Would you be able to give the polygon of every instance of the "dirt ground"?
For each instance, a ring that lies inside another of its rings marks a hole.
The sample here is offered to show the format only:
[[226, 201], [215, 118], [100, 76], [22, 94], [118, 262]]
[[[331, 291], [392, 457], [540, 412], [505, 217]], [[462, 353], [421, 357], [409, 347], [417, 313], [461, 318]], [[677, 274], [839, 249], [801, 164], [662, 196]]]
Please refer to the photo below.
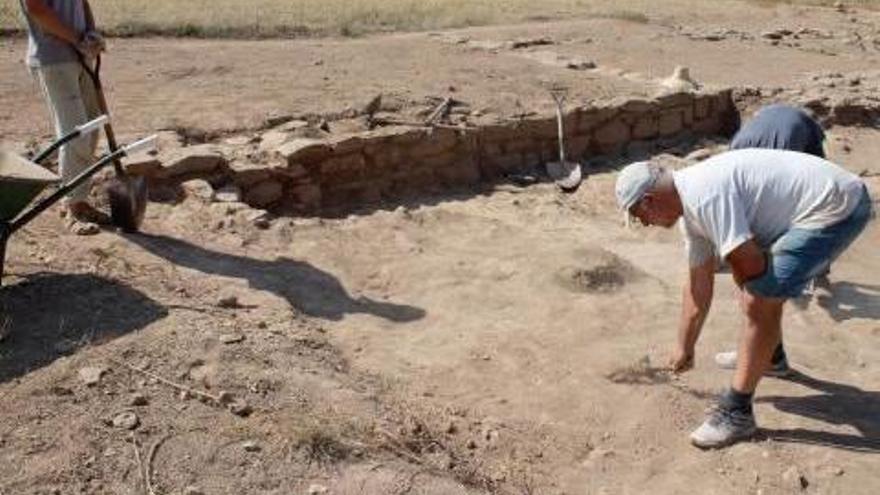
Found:
[[[678, 379], [662, 370], [676, 330], [680, 281], [686, 268], [677, 232], [622, 227], [613, 199], [614, 170], [595, 170], [575, 195], [562, 195], [549, 185], [496, 184], [478, 192], [426, 197], [337, 219], [281, 217], [260, 228], [247, 221], [249, 208], [190, 197], [178, 205], [150, 204], [143, 234], [126, 236], [109, 231], [88, 239], [68, 235], [54, 209], [12, 239], [0, 305], [0, 494], [244, 494], [451, 494], [808, 493], [873, 494], [880, 491], [876, 470], [880, 453], [880, 256], [876, 221], [833, 269], [833, 290], [788, 304], [784, 326], [795, 378], [762, 382], [755, 407], [762, 431], [756, 440], [709, 453], [692, 448], [686, 439], [729, 376], [712, 364], [713, 353], [733, 346], [741, 320], [730, 279], [719, 275], [715, 302], [698, 350], [697, 369]], [[270, 41], [114, 40], [106, 74], [119, 130], [127, 138], [177, 126], [250, 137], [270, 115], [330, 114], [361, 105], [380, 92], [413, 104], [450, 93], [493, 116], [549, 110], [546, 83], [564, 81], [577, 101], [651, 93], [653, 81], [683, 64], [704, 84], [799, 91], [816, 73], [866, 74], [878, 70], [878, 16], [868, 12], [784, 7], [724, 9], [700, 4], [700, 9], [653, 10], [647, 23], [605, 19], [338, 40]], [[24, 43], [5, 40], [0, 55], [0, 138], [17, 150], [45, 140], [49, 129], [42, 104], [20, 62]], [[875, 198], [880, 198], [880, 132], [869, 127], [834, 127], [828, 132], [831, 158], [865, 176]], [[584, 71], [558, 67], [558, 56], [593, 60], [598, 68]], [[552, 45], [511, 50], [504, 41], [550, 37]], [[210, 394], [202, 400], [162, 380]], [[685, 159], [667, 154], [659, 158], [683, 167]], [[713, 151], [724, 148], [721, 140], [699, 144]], [[764, 35], [783, 28], [799, 34]], [[821, 86], [831, 94], [847, 88]]]

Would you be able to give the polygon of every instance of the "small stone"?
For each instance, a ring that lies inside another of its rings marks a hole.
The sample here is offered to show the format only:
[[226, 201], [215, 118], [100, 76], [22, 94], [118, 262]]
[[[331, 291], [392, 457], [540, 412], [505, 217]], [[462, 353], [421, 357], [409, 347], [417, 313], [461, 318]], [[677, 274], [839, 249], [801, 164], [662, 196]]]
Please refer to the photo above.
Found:
[[271, 225], [271, 215], [268, 211], [262, 210], [256, 210], [251, 213], [247, 216], [248, 221], [258, 228], [263, 230], [268, 229]]
[[236, 203], [241, 202], [242, 196], [240, 188], [234, 185], [227, 185], [215, 191], [213, 198], [216, 202], [227, 203]]
[[472, 439], [469, 439], [466, 445], [467, 448], [473, 450], [477, 448], [478, 447], [476, 441]]
[[112, 426], [117, 428], [129, 430], [133, 430], [139, 426], [140, 422], [138, 417], [135, 413], [128, 411], [119, 414], [114, 417], [111, 422]]
[[221, 308], [229, 309], [233, 309], [240, 308], [240, 305], [237, 296], [231, 295], [226, 296], [222, 296], [218, 299], [217, 306]]
[[786, 486], [794, 490], [805, 490], [809, 486], [809, 482], [796, 466], [792, 466], [782, 474], [782, 479]]
[[205, 494], [201, 489], [200, 487], [196, 486], [187, 486], [183, 491], [183, 495], [205, 495]]
[[330, 491], [328, 488], [322, 485], [316, 484], [312, 484], [308, 487], [307, 494], [310, 495], [321, 495], [326, 494]]
[[212, 200], [214, 194], [214, 190], [210, 183], [201, 179], [196, 179], [185, 182], [183, 188], [186, 192], [187, 196], [194, 197], [206, 202]]
[[452, 421], [451, 420], [446, 429], [446, 433], [449, 434], [454, 434], [458, 432], [458, 428], [456, 422]]
[[257, 328], [260, 329], [265, 329], [269, 326], [268, 325], [265, 321], [261, 321], [257, 323]]
[[261, 446], [257, 443], [254, 441], [247, 441], [242, 444], [243, 449], [248, 452], [258, 452], [262, 450]]
[[178, 397], [180, 400], [184, 401], [188, 400], [192, 398], [192, 395], [187, 391], [183, 390], [179, 392]]
[[63, 386], [59, 386], [55, 385], [50, 389], [52, 394], [56, 396], [68, 396], [73, 395], [73, 391], [69, 388]]
[[290, 114], [280, 114], [274, 114], [267, 116], [266, 121], [266, 125], [269, 127], [275, 127], [290, 121], [296, 118]]
[[104, 367], [86, 367], [79, 370], [79, 376], [85, 385], [90, 387], [97, 385], [100, 381], [102, 377], [108, 370]]
[[220, 391], [217, 396], [217, 399], [220, 404], [225, 405], [232, 403], [234, 399], [234, 397], [230, 392], [226, 391]]
[[224, 334], [219, 337], [220, 342], [227, 345], [241, 342], [245, 339], [244, 335], [237, 333], [231, 333], [229, 334]]
[[252, 412], [252, 408], [247, 402], [242, 399], [235, 399], [228, 405], [228, 409], [236, 416], [245, 417], [249, 416]]
[[130, 406], [144, 406], [148, 405], [149, 401], [147, 397], [144, 394], [136, 393], [131, 396], [129, 402]]

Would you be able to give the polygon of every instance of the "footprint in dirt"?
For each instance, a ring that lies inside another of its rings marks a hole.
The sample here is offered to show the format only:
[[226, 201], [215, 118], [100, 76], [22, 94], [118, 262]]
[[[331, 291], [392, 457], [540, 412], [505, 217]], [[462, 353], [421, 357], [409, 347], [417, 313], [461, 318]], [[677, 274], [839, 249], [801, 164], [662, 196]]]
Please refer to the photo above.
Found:
[[577, 254], [580, 262], [577, 266], [564, 266], [557, 274], [557, 280], [560, 286], [575, 293], [597, 293], [604, 294], [616, 292], [629, 283], [639, 278], [643, 274], [630, 263], [607, 251], [601, 249], [581, 252]]

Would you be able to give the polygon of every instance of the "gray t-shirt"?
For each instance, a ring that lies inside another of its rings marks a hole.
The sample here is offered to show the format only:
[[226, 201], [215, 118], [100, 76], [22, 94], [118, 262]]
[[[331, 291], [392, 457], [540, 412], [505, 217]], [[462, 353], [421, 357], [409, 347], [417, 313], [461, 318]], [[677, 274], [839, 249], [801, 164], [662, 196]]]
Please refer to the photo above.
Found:
[[713, 255], [722, 261], [742, 243], [752, 239], [765, 249], [789, 229], [818, 229], [833, 225], [847, 218], [858, 204], [865, 185], [859, 177], [823, 159], [800, 152], [762, 149], [743, 149], [724, 153], [687, 168], [674, 172], [674, 181], [685, 209], [681, 224], [691, 267], [698, 266]]
[[[25, 7], [24, 0], [19, 0], [28, 25], [29, 37], [29, 44], [27, 62], [29, 66], [34, 67], [46, 66], [64, 63], [77, 62], [78, 58], [74, 49], [67, 42], [45, 32], [30, 18]], [[86, 32], [88, 28], [83, 0], [43, 0], [53, 10], [62, 22], [69, 26], [80, 36]]]

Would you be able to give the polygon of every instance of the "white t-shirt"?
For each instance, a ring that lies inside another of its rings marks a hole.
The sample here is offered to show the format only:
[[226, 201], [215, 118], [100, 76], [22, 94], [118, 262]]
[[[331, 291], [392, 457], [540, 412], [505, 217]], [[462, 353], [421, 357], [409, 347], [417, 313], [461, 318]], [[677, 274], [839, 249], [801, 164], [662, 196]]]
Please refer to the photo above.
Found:
[[711, 255], [723, 261], [733, 250], [752, 238], [766, 249], [781, 235], [792, 228], [817, 229], [829, 226], [843, 220], [853, 212], [861, 198], [864, 185], [860, 178], [823, 159], [799, 152], [767, 149], [742, 149], [723, 153], [688, 168], [673, 172], [674, 182], [682, 201], [684, 210], [681, 225], [691, 266], [701, 265]]

